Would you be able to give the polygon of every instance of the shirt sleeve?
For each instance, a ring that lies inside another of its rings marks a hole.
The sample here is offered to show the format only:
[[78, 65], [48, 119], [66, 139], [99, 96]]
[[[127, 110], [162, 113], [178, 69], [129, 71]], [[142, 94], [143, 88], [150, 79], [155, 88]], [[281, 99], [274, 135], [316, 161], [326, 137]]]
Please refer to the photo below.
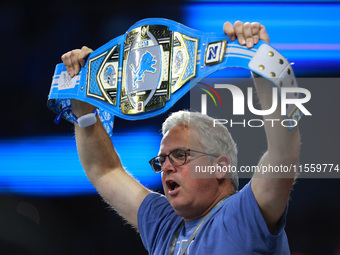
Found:
[[224, 214], [224, 223], [228, 233], [241, 247], [251, 247], [259, 250], [274, 251], [280, 246], [280, 241], [285, 241], [286, 237], [284, 230], [286, 222], [286, 218], [288, 203], [278, 225], [277, 233], [274, 235], [269, 232], [267, 225], [259, 208], [251, 188], [251, 180], [242, 190], [232, 197], [224, 210], [228, 210]]
[[176, 215], [166, 197], [160, 194], [156, 193], [151, 193], [144, 199], [138, 211], [138, 227], [141, 237], [143, 244], [150, 254], [154, 254], [157, 250], [162, 249], [166, 249], [168, 244], [169, 236], [172, 232], [172, 230], [176, 224], [178, 225], [180, 221], [180, 217]]

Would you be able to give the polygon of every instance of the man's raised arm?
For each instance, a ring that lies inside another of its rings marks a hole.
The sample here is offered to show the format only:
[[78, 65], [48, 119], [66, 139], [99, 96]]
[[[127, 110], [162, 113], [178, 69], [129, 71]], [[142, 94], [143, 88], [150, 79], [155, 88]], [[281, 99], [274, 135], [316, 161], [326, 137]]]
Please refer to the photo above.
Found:
[[[268, 149], [259, 162], [259, 166], [286, 166], [291, 167], [292, 172], [284, 173], [269, 173], [263, 174], [259, 173], [255, 173], [252, 180], [251, 187], [257, 202], [264, 218], [270, 231], [274, 234], [276, 226], [284, 211], [289, 197], [291, 188], [294, 181], [295, 175], [293, 171], [293, 166], [297, 164], [299, 159], [300, 143], [300, 137], [298, 127], [290, 130], [280, 125], [282, 118], [280, 114], [281, 108], [278, 106], [275, 112], [270, 115], [264, 116], [264, 122]], [[264, 26], [258, 23], [243, 23], [238, 21], [233, 25], [227, 21], [224, 25], [224, 31], [232, 40], [238, 38], [240, 44], [245, 45], [250, 48], [260, 40], [266, 41], [269, 44], [269, 37]], [[265, 78], [260, 77], [254, 79], [255, 85], [262, 109], [270, 109], [272, 105], [272, 92], [273, 84]], [[280, 122], [276, 121], [273, 128], [271, 119], [279, 119]]]
[[[282, 107], [278, 106], [275, 112], [270, 115], [264, 116], [265, 129], [267, 140], [267, 151], [262, 157], [259, 163], [259, 168], [265, 166], [278, 167], [282, 170], [285, 166], [285, 171], [260, 173], [260, 172], [254, 174], [251, 186], [255, 197], [264, 218], [270, 231], [273, 233], [277, 223], [284, 211], [288, 201], [292, 185], [295, 177], [294, 166], [298, 164], [300, 149], [300, 136], [298, 126], [291, 130], [281, 125], [282, 117], [280, 113]], [[269, 109], [272, 104], [272, 92], [273, 84], [265, 78], [256, 78], [254, 79], [258, 97], [263, 109]], [[291, 170], [285, 173], [286, 169]], [[272, 122], [273, 119], [277, 121]]]
[[[89, 179], [104, 199], [122, 216], [137, 229], [137, 215], [139, 207], [143, 200], [150, 192], [125, 171], [109, 137], [107, 134], [98, 117], [97, 122], [89, 127], [81, 128], [75, 123], [76, 140], [79, 157], [83, 167]], [[93, 51], [85, 46], [80, 50], [74, 50], [67, 53], [62, 56], [62, 60], [67, 68], [68, 72], [72, 77], [80, 72], [80, 66], [84, 66], [86, 57]], [[74, 115], [78, 118], [94, 111], [94, 106], [88, 104], [77, 100], [72, 100], [72, 110]]]

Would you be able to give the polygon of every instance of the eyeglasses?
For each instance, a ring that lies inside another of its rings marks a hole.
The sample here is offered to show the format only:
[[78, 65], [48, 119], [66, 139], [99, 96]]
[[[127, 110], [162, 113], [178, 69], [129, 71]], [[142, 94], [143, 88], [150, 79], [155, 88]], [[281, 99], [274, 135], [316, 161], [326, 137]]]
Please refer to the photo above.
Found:
[[167, 155], [155, 156], [157, 157], [152, 158], [149, 162], [154, 172], [158, 173], [162, 172], [162, 167], [166, 161], [166, 157], [168, 157], [172, 165], [176, 167], [184, 165], [187, 161], [188, 156], [190, 156], [190, 152], [198, 153], [205, 155], [215, 157], [219, 157], [216, 155], [214, 155], [203, 152], [193, 150], [189, 149], [177, 149], [172, 151]]

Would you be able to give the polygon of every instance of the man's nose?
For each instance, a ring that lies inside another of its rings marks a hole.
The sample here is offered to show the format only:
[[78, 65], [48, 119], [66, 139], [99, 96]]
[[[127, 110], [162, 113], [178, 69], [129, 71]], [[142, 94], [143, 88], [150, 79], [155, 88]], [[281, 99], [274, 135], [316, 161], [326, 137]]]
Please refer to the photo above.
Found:
[[171, 162], [169, 156], [165, 157], [165, 160], [162, 167], [162, 171], [165, 172], [176, 171], [176, 169]]

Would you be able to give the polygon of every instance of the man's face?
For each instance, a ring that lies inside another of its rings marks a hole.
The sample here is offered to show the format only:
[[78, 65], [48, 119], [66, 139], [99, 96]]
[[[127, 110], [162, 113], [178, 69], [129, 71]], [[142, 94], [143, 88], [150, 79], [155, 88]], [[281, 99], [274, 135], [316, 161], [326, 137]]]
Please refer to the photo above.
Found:
[[[191, 155], [187, 157], [187, 161], [184, 165], [175, 167], [171, 163], [167, 156], [163, 166], [162, 180], [164, 191], [167, 198], [177, 214], [188, 219], [192, 219], [199, 215], [209, 207], [214, 201], [218, 195], [218, 181], [214, 178], [190, 178], [190, 164], [192, 168], [196, 165], [202, 166], [211, 165], [211, 157], [204, 155], [191, 153]], [[177, 149], [190, 149], [204, 152], [200, 140], [199, 134], [192, 129], [191, 133], [189, 128], [177, 126], [167, 132], [164, 136], [161, 142], [160, 150], [158, 155], [166, 155]]]

